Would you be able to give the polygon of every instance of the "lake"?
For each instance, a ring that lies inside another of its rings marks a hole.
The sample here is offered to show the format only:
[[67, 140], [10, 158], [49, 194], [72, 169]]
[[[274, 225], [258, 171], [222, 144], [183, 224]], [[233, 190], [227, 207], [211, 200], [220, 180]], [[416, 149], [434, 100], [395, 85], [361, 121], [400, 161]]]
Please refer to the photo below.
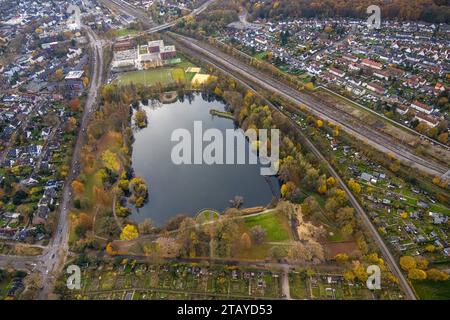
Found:
[[[205, 207], [222, 211], [230, 206], [230, 201], [236, 196], [242, 196], [244, 200], [243, 207], [266, 205], [271, 201], [273, 196], [279, 196], [279, 187], [278, 180], [274, 177], [266, 178], [260, 175], [260, 164], [226, 165], [175, 165], [171, 160], [171, 151], [178, 142], [171, 141], [171, 135], [175, 129], [183, 128], [189, 130], [192, 134], [194, 130], [194, 121], [202, 121], [203, 131], [212, 128], [220, 130], [224, 136], [227, 129], [237, 129], [233, 120], [213, 116], [209, 113], [210, 109], [223, 111], [227, 108], [224, 102], [208, 95], [197, 93], [190, 93], [171, 104], [163, 104], [158, 101], [151, 101], [148, 106], [142, 105], [148, 115], [148, 126], [143, 129], [135, 130], [132, 159], [135, 175], [144, 178], [149, 188], [149, 202], [143, 207], [134, 211], [131, 217], [134, 221], [141, 221], [149, 216], [157, 225], [162, 225], [171, 218], [181, 214], [192, 216]], [[246, 147], [248, 151], [248, 141]]]

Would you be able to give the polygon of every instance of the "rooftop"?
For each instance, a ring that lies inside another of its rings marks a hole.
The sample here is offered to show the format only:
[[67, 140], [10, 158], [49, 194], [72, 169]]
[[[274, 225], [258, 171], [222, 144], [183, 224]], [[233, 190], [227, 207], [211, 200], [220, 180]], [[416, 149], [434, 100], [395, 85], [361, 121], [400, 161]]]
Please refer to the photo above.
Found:
[[65, 79], [68, 80], [75, 79], [79, 79], [83, 76], [84, 72], [85, 71], [71, 71], [66, 75]]

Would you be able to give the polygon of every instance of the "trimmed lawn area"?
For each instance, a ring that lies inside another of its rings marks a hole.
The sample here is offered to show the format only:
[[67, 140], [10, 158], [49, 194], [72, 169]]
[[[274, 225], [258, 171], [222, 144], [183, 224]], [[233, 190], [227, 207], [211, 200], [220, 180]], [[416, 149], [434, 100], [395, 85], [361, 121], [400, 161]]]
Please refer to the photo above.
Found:
[[115, 30], [116, 34], [118, 37], [131, 36], [135, 35], [139, 32], [136, 30], [127, 28], [123, 28], [121, 29]]
[[450, 300], [450, 281], [437, 281], [439, 282], [428, 280], [423, 281], [413, 281], [413, 285], [415, 290], [419, 296], [423, 300]]
[[183, 69], [178, 67], [176, 68], [162, 68], [156, 69], [131, 72], [124, 73], [119, 76], [117, 80], [119, 84], [125, 85], [133, 83], [136, 84], [142, 84], [148, 86], [152, 86], [158, 83], [165, 85], [178, 81], [185, 81], [186, 77]]
[[172, 78], [174, 81], [179, 82], [185, 82], [186, 80], [185, 73], [183, 69], [181, 68], [173, 68], [171, 72]]
[[249, 217], [245, 219], [245, 227], [249, 230], [253, 227], [259, 225], [266, 230], [267, 234], [266, 239], [267, 242], [277, 242], [288, 241], [292, 240], [292, 236], [290, 228], [287, 217], [276, 211], [268, 212], [268, 213], [256, 216]]
[[190, 67], [197, 67], [197, 66], [187, 59], [184, 55], [179, 52], [178, 51], [177, 58], [181, 58], [181, 62], [176, 65], [179, 68], [183, 68], [181, 69], [185, 70]]

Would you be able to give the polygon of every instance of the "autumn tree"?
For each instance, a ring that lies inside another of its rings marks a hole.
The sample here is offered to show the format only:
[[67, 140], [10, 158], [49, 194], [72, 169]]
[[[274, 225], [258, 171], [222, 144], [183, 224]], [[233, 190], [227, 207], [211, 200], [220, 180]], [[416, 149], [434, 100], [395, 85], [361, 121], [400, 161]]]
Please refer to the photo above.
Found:
[[154, 228], [154, 226], [153, 221], [149, 218], [145, 218], [138, 226], [140, 234], [147, 234], [151, 233]]
[[250, 229], [250, 233], [253, 243], [257, 244], [261, 244], [265, 241], [267, 234], [266, 230], [262, 227], [260, 225], [256, 225]]
[[400, 258], [400, 265], [403, 270], [408, 271], [412, 269], [415, 269], [417, 265], [416, 261], [413, 257], [409, 256], [404, 256]]
[[439, 270], [435, 268], [431, 268], [433, 269], [429, 269], [426, 273], [427, 273], [427, 277], [429, 280], [438, 281], [447, 281], [449, 278], [449, 274], [440, 270]]
[[112, 172], [116, 173], [118, 172], [120, 168], [120, 164], [116, 154], [110, 150], [108, 150], [110, 149], [106, 150], [102, 153], [101, 158], [106, 168], [110, 170]]
[[148, 189], [146, 184], [144, 180], [140, 177], [135, 177], [130, 181], [130, 185], [129, 186], [135, 206], [138, 208], [142, 207], [145, 203], [145, 202], [148, 197]]
[[296, 187], [294, 183], [290, 181], [288, 181], [288, 182], [282, 185], [281, 190], [281, 194], [283, 198], [289, 198], [292, 194], [295, 191]]
[[428, 268], [429, 262], [427, 259], [421, 256], [416, 256], [415, 259], [416, 263], [416, 267], [419, 269], [420, 269], [424, 270]]
[[139, 235], [138, 231], [135, 225], [127, 224], [123, 229], [120, 235], [120, 240], [132, 240], [138, 237]]
[[251, 248], [252, 244], [251, 239], [248, 233], [245, 232], [241, 235], [240, 242], [242, 248], [247, 249]]
[[444, 144], [448, 142], [449, 135], [448, 132], [443, 132], [445, 133], [441, 133], [438, 137], [438, 139], [437, 137], [438, 141]]
[[141, 128], [145, 128], [147, 125], [148, 120], [146, 111], [142, 108], [141, 108], [135, 112], [134, 116], [134, 120], [137, 127], [143, 129]]
[[366, 269], [363, 264], [359, 261], [353, 261], [352, 264], [352, 271], [357, 279], [362, 282], [364, 282], [367, 280], [368, 276]]
[[353, 192], [357, 194], [359, 194], [361, 191], [361, 186], [353, 179], [352, 179], [348, 181], [348, 185], [349, 187], [352, 191]]
[[71, 186], [74, 192], [77, 196], [79, 196], [83, 194], [85, 189], [84, 188], [84, 184], [81, 182], [77, 180], [73, 180], [73, 183], [72, 181]]
[[86, 237], [85, 236], [87, 231], [92, 228], [92, 221], [90, 217], [85, 213], [80, 213], [77, 219], [76, 225], [74, 230], [76, 235], [80, 238]]
[[306, 198], [301, 206], [302, 214], [305, 216], [309, 216], [315, 214], [316, 212], [320, 212], [321, 209], [319, 204], [315, 197], [311, 196], [307, 197], [309, 198]]
[[343, 276], [345, 280], [351, 283], [355, 281], [356, 277], [354, 273], [352, 271], [348, 270], [349, 271], [344, 272]]
[[78, 97], [75, 98], [69, 101], [69, 108], [70, 106], [71, 111], [76, 112], [80, 110], [81, 103]]
[[413, 268], [408, 271], [408, 278], [412, 280], [425, 280], [427, 277], [427, 273], [421, 269]]
[[347, 254], [343, 253], [338, 253], [340, 254], [336, 254], [334, 258], [338, 263], [343, 264], [347, 262], [349, 258]]

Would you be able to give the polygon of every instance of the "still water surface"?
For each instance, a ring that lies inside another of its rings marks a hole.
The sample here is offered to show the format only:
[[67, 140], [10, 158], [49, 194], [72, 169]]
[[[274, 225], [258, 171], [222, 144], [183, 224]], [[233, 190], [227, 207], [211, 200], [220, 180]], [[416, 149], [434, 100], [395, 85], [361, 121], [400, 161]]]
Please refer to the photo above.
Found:
[[144, 129], [136, 131], [132, 158], [135, 175], [143, 177], [149, 186], [149, 201], [144, 207], [134, 212], [131, 218], [136, 221], [141, 221], [148, 216], [158, 225], [162, 225], [171, 218], [179, 214], [194, 215], [203, 208], [211, 208], [221, 211], [230, 206], [230, 200], [237, 196], [242, 196], [244, 200], [244, 207], [249, 207], [268, 204], [274, 195], [279, 196], [279, 186], [276, 178], [267, 179], [260, 175], [260, 165], [174, 165], [171, 160], [171, 149], [178, 143], [170, 141], [172, 133], [175, 129], [182, 128], [188, 129], [193, 137], [194, 121], [202, 121], [203, 132], [210, 128], [219, 129], [225, 137], [225, 129], [236, 129], [235, 124], [232, 120], [211, 116], [208, 110], [213, 109], [224, 111], [226, 106], [223, 102], [205, 94], [189, 94], [172, 104], [162, 104], [158, 102], [150, 102], [148, 106], [144, 106], [148, 116], [148, 126]]

